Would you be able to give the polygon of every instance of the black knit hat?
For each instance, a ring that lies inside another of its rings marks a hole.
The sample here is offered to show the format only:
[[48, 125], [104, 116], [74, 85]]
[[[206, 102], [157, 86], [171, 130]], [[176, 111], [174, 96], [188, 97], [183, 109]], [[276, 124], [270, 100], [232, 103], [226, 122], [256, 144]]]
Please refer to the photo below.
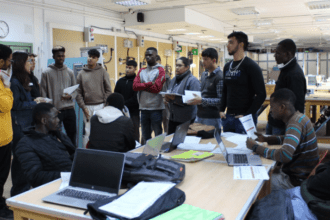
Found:
[[116, 107], [117, 109], [122, 110], [123, 110], [124, 106], [124, 97], [119, 93], [113, 93], [109, 95], [106, 101], [106, 103], [110, 106]]

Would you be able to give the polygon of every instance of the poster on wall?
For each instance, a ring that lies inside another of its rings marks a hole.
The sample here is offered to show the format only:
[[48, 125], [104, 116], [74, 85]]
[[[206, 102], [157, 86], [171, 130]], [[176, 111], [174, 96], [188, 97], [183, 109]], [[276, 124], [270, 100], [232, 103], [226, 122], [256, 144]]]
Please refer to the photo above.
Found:
[[3, 44], [9, 46], [13, 51], [14, 52], [21, 51], [19, 52], [33, 53], [33, 43], [29, 43], [15, 42], [6, 42], [0, 41], [0, 44]]

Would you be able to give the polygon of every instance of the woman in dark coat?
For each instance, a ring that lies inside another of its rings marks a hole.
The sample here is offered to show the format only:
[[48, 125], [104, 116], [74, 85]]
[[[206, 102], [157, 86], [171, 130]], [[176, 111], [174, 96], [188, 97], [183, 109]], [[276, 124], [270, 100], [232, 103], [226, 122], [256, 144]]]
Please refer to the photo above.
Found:
[[13, 71], [10, 88], [13, 93], [14, 100], [13, 107], [11, 111], [13, 131], [13, 143], [12, 148], [13, 154], [13, 158], [11, 170], [12, 180], [13, 186], [11, 190], [11, 196], [14, 196], [30, 189], [30, 185], [28, 184], [20, 165], [15, 155], [15, 148], [20, 139], [23, 137], [23, 130], [32, 125], [32, 111], [37, 102], [40, 102], [38, 98], [33, 100], [30, 93], [31, 88], [29, 86], [30, 81], [29, 74], [31, 62], [28, 58], [28, 54], [23, 52], [14, 52], [13, 55], [13, 60], [12, 69]]

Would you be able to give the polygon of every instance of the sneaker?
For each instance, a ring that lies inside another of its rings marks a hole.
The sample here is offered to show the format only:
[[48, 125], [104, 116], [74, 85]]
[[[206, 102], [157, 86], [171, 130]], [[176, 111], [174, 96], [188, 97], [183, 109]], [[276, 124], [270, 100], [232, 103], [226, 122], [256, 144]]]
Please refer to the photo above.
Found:
[[5, 208], [0, 209], [0, 220], [13, 220], [13, 211], [7, 208], [8, 207], [3, 207]]

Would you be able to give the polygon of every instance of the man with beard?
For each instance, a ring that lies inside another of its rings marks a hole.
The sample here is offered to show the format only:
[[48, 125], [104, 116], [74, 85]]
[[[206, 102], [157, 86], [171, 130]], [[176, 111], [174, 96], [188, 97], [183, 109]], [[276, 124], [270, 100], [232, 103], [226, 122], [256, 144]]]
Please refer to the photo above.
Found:
[[[240, 118], [251, 113], [256, 127], [257, 125], [257, 112], [263, 103], [266, 97], [265, 84], [261, 69], [255, 61], [245, 56], [244, 51], [246, 51], [248, 46], [248, 38], [246, 34], [242, 32], [233, 32], [228, 37], [228, 43], [227, 47], [229, 55], [233, 56], [233, 61], [227, 63], [224, 68], [224, 81], [222, 97], [220, 108], [220, 115], [222, 119], [223, 131], [225, 132], [246, 133], [243, 126], [239, 119]], [[224, 113], [227, 108], [226, 114]]]

